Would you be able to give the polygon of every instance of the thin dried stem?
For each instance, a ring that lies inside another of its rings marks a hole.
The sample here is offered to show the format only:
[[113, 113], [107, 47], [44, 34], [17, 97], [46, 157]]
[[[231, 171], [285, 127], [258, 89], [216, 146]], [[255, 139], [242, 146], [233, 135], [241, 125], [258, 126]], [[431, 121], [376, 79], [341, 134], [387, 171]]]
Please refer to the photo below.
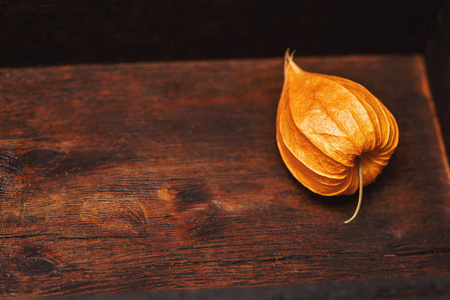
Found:
[[360, 209], [362, 201], [363, 191], [363, 178], [361, 165], [359, 159], [356, 159], [356, 163], [358, 168], [359, 178], [359, 194], [358, 203], [355, 211], [352, 217], [346, 221], [344, 222], [347, 224], [351, 222], [357, 215]]

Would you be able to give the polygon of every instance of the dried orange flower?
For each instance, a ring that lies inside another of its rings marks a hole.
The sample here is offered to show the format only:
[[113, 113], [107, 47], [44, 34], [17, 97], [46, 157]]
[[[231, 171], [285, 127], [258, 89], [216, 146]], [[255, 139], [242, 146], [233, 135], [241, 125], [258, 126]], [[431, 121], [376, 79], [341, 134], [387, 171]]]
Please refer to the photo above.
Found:
[[363, 186], [373, 182], [387, 164], [398, 143], [399, 134], [397, 124], [393, 116], [383, 104], [365, 88], [359, 84], [341, 77], [306, 72], [296, 65], [291, 54], [287, 51], [285, 56], [284, 83], [277, 114], [277, 143], [283, 160], [294, 177], [310, 190], [318, 194], [328, 196], [353, 194], [359, 189], [358, 205], [354, 214], [346, 223], [350, 222], [358, 213], [361, 203]]

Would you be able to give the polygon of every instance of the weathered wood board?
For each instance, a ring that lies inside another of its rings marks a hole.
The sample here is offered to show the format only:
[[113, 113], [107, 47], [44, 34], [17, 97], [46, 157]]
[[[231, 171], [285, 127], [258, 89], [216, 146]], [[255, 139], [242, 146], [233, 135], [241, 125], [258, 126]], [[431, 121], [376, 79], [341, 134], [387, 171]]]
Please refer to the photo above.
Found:
[[307, 70], [342, 76], [361, 83], [381, 99], [398, 120], [400, 143], [389, 164], [375, 182], [365, 189], [361, 213], [348, 225], [342, 223], [352, 215], [356, 205], [356, 196], [326, 198], [309, 192], [291, 176], [281, 160], [275, 141], [275, 116], [283, 79], [283, 59], [234, 60], [191, 62], [83, 65], [37, 68], [0, 69], [0, 296], [38, 296], [248, 286], [265, 286], [353, 280], [371, 280], [411, 277], [440, 277], [449, 275], [450, 223], [449, 170], [421, 55], [375, 55], [334, 57], [300, 57], [295, 60]]

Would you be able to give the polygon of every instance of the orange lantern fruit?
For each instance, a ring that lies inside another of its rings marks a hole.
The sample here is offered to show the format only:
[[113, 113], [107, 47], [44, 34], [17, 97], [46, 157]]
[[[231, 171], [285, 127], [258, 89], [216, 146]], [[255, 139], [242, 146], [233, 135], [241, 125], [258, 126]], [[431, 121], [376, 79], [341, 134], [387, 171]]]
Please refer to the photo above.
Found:
[[278, 106], [276, 125], [277, 144], [282, 158], [287, 167], [296, 179], [311, 191], [324, 196], [349, 195], [359, 190], [358, 206], [353, 216], [346, 223], [355, 218], [361, 205], [363, 186], [372, 183], [386, 165], [398, 144], [399, 132], [395, 118], [383, 104], [363, 86], [350, 80], [335, 76], [307, 72], [301, 69], [293, 60], [293, 56], [288, 50], [285, 55], [284, 82], [281, 96]]

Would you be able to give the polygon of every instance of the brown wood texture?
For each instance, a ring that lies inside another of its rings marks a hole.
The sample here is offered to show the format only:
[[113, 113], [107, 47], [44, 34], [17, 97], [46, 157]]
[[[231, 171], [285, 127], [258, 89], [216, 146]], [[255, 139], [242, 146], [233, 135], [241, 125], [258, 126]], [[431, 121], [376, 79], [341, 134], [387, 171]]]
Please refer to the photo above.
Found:
[[349, 280], [371, 280], [411, 277], [440, 277], [450, 275], [449, 172], [428, 87], [423, 60], [420, 55], [379, 55], [375, 56], [300, 57], [295, 60], [306, 70], [343, 76], [363, 84], [384, 102], [397, 119], [400, 132], [400, 143], [389, 164], [375, 182], [366, 188], [361, 211], [357, 219], [347, 225], [343, 223], [355, 210], [356, 197], [323, 197], [311, 193], [292, 177], [281, 160], [275, 141], [275, 116], [283, 79], [283, 60], [278, 59], [64, 66], [59, 67], [0, 69], [0, 295], [12, 297], [85, 294], [249, 286], [273, 286]]

